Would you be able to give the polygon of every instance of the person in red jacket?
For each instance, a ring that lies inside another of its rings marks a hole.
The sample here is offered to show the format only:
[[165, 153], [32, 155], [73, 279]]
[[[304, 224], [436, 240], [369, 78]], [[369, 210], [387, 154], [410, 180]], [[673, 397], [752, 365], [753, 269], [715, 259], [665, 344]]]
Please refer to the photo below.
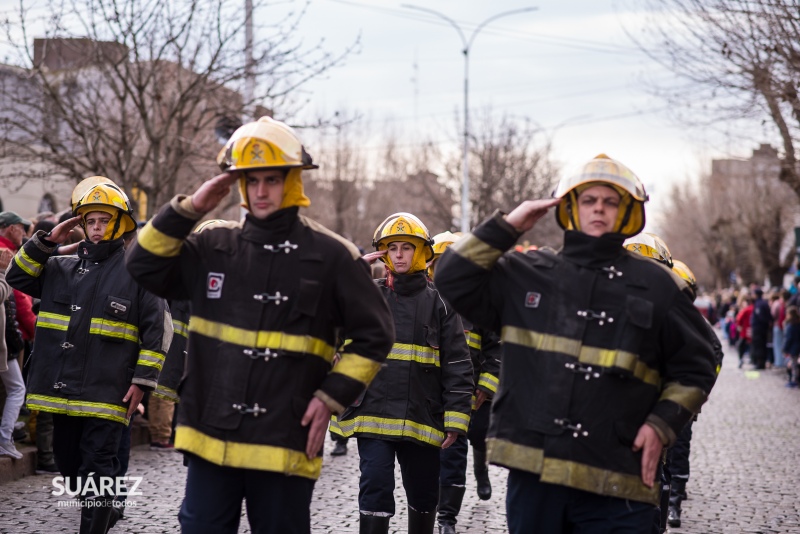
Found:
[[746, 296], [742, 299], [741, 308], [736, 317], [736, 323], [739, 336], [738, 346], [739, 362], [739, 369], [743, 364], [744, 354], [748, 352], [752, 339], [751, 319], [754, 308], [751, 296]]
[[[7, 249], [16, 254], [22, 244], [24, 237], [32, 222], [24, 219], [16, 213], [11, 211], [0, 212], [0, 249]], [[36, 317], [32, 310], [32, 298], [14, 288], [13, 292], [16, 303], [17, 321], [24, 340], [31, 341], [34, 335], [36, 323]]]

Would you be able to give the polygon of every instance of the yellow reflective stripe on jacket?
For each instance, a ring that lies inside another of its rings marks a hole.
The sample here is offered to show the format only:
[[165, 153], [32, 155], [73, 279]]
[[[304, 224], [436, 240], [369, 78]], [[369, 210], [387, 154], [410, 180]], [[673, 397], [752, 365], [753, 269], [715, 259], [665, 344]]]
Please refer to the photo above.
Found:
[[615, 367], [630, 371], [634, 377], [646, 383], [659, 387], [661, 379], [658, 370], [652, 369], [639, 359], [637, 355], [624, 351], [585, 346], [578, 340], [536, 332], [531, 330], [510, 326], [504, 326], [501, 335], [503, 341], [543, 351], [559, 353], [575, 357], [581, 362], [608, 368]]
[[128, 323], [118, 321], [114, 321], [102, 318], [92, 318], [90, 324], [90, 334], [100, 335], [123, 339], [139, 343], [138, 327]]
[[284, 350], [294, 352], [311, 354], [322, 358], [330, 363], [336, 350], [330, 345], [323, 340], [309, 336], [295, 335], [277, 332], [248, 330], [209, 320], [193, 315], [189, 324], [189, 331], [225, 342], [237, 345], [262, 349]]
[[496, 393], [499, 383], [499, 379], [495, 376], [489, 373], [485, 372], [480, 374], [478, 382], [478, 386], [489, 390], [494, 393]]
[[31, 409], [35, 409], [46, 412], [53, 413], [64, 414], [72, 416], [82, 416], [95, 417], [128, 424], [127, 413], [127, 408], [123, 406], [72, 399], [67, 399], [34, 394], [28, 394], [26, 400], [27, 406]]
[[143, 365], [156, 368], [161, 371], [165, 358], [165, 356], [157, 352], [143, 349], [141, 349], [139, 353], [139, 357], [136, 365]]
[[299, 476], [315, 480], [319, 477], [322, 465], [322, 457], [316, 457], [309, 460], [304, 452], [276, 446], [226, 441], [209, 436], [195, 429], [185, 426], [178, 426], [176, 430], [175, 448], [195, 454], [212, 463], [221, 466], [261, 470]]
[[473, 332], [469, 331], [465, 331], [466, 338], [468, 346], [475, 349], [480, 350], [482, 345], [482, 336]]
[[454, 428], [462, 430], [465, 432], [467, 432], [469, 425], [470, 416], [459, 412], [445, 411], [444, 418], [444, 424], [445, 428]]
[[36, 324], [37, 328], [46, 328], [64, 331], [68, 330], [70, 320], [70, 316], [47, 312], [40, 312]]
[[502, 439], [489, 437], [486, 441], [487, 447], [487, 456], [491, 463], [540, 475], [542, 482], [570, 487], [597, 494], [657, 504], [659, 499], [659, 489], [656, 483], [652, 489], [642, 484], [640, 476], [617, 472], [568, 460], [547, 457], [543, 449], [529, 446]]
[[433, 348], [424, 346], [409, 344], [395, 343], [387, 357], [387, 359], [407, 361], [415, 361], [419, 363], [440, 366], [439, 351]]
[[707, 398], [707, 393], [700, 388], [687, 386], [681, 384], [676, 382], [671, 382], [666, 384], [662, 392], [659, 400], [666, 400], [674, 402], [689, 411], [696, 414]]
[[402, 419], [393, 419], [370, 416], [359, 416], [343, 421], [338, 421], [338, 425], [342, 435], [348, 437], [356, 433], [366, 433], [394, 437], [409, 437], [428, 444], [440, 447], [444, 439], [444, 433], [432, 427]]
[[152, 223], [148, 223], [138, 232], [137, 239], [139, 245], [144, 249], [152, 254], [162, 257], [174, 257], [179, 255], [183, 243], [182, 239], [172, 237], [165, 234], [153, 226]]
[[18, 267], [28, 274], [33, 277], [38, 277], [41, 273], [43, 269], [43, 265], [35, 261], [27, 254], [23, 248], [21, 248], [14, 258], [14, 260]]
[[188, 338], [188, 334], [189, 330], [187, 324], [181, 321], [175, 320], [174, 318], [172, 319], [173, 325], [173, 329], [174, 333], [182, 336]]
[[373, 360], [354, 353], [345, 353], [341, 355], [341, 359], [334, 367], [332, 373], [339, 373], [354, 379], [366, 385], [372, 381], [381, 368], [381, 364]]
[[152, 393], [152, 395], [168, 400], [175, 402], [179, 402], [179, 397], [176, 390], [171, 389], [159, 384], [156, 388]]
[[449, 248], [454, 251], [459, 255], [481, 268], [487, 270], [491, 269], [498, 260], [504, 253], [504, 251], [493, 247], [480, 239], [471, 233], [460, 239]]

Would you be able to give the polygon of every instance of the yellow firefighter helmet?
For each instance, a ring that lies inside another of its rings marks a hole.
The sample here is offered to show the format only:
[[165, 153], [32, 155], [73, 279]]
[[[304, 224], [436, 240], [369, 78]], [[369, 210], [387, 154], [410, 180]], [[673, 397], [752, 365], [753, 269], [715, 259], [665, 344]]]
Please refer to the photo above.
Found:
[[687, 265], [683, 262], [679, 260], [673, 260], [673, 271], [684, 280], [686, 281], [690, 288], [693, 296], [696, 298], [697, 290], [698, 287], [696, 277]]
[[653, 259], [671, 268], [673, 267], [673, 258], [665, 242], [658, 236], [652, 233], [641, 233], [626, 240], [622, 245], [628, 250]]
[[561, 199], [556, 211], [557, 222], [564, 229], [581, 230], [577, 210], [577, 197], [583, 190], [596, 185], [603, 185], [611, 187], [621, 195], [618, 216], [613, 231], [628, 237], [636, 235], [644, 228], [645, 222], [644, 203], [649, 199], [644, 186], [637, 176], [623, 164], [610, 158], [604, 154], [600, 154], [581, 167], [578, 172], [560, 180], [552, 196]]
[[449, 231], [445, 231], [433, 237], [433, 245], [434, 257], [428, 267], [428, 276], [432, 279], [434, 278], [435, 266], [436, 262], [446, 249], [461, 237], [461, 232], [454, 233]]
[[[136, 229], [136, 224], [130, 202], [125, 192], [112, 181], [103, 177], [93, 177], [87, 180], [94, 180], [94, 184], [87, 188], [83, 187], [83, 192], [73, 206], [73, 214], [81, 217], [83, 221], [88, 213], [98, 211], [110, 214], [112, 216], [102, 240], [114, 240], [119, 238], [124, 234]], [[76, 189], [81, 188], [86, 179], [77, 185]], [[73, 199], [75, 196], [75, 191], [73, 191]]]
[[[311, 157], [305, 150], [299, 138], [293, 129], [284, 123], [268, 117], [262, 117], [256, 121], [245, 124], [236, 130], [218, 155], [217, 162], [222, 170], [226, 172], [262, 170], [267, 169], [283, 169], [287, 171], [284, 187], [283, 199], [280, 208], [295, 206], [310, 206], [310, 200], [304, 195], [301, 170], [317, 169], [318, 165], [314, 164]], [[243, 207], [249, 210], [249, 200], [247, 196], [246, 177], [242, 173], [238, 182]]]
[[[376, 228], [373, 238], [373, 246], [378, 250], [387, 250], [389, 243], [398, 241], [411, 243], [416, 247], [411, 263], [410, 273], [424, 270], [428, 262], [434, 258], [433, 242], [425, 225], [415, 216], [409, 213], [400, 212], [389, 216]], [[395, 270], [388, 253], [381, 258], [387, 265], [390, 270]]]

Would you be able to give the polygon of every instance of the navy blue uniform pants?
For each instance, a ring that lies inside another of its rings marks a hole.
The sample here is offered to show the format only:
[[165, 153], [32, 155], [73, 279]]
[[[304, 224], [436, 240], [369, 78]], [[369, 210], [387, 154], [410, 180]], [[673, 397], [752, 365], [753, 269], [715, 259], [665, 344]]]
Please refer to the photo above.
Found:
[[185, 496], [178, 516], [183, 534], [235, 534], [238, 530], [241, 513], [242, 500], [245, 500], [248, 519], [253, 534], [310, 534], [310, 505], [315, 481], [307, 478], [266, 471], [219, 466], [206, 461], [194, 455], [187, 455], [188, 467]]
[[400, 466], [403, 484], [406, 494], [408, 505], [415, 510], [422, 513], [435, 512], [438, 503], [440, 459], [441, 448], [404, 441], [393, 441], [358, 437], [357, 441], [360, 458], [359, 511], [363, 513], [375, 513], [390, 516], [395, 514], [395, 504], [393, 494], [395, 483], [394, 474], [395, 456]]
[[599, 495], [571, 488], [541, 482], [538, 475], [513, 469], [509, 471], [506, 508], [509, 532], [513, 534], [638, 534], [652, 532], [655, 507], [646, 503]]
[[[118, 475], [120, 465], [117, 455], [121, 437], [125, 428], [122, 423], [91, 417], [83, 417], [53, 414], [53, 450], [55, 461], [62, 475], [73, 481], [77, 476], [84, 482], [91, 473], [94, 480], [94, 486], [100, 489], [104, 477], [114, 477]], [[103, 491], [104, 497], [113, 497], [113, 491]], [[98, 496], [93, 492], [85, 493], [86, 498]], [[69, 489], [77, 489], [76, 482], [70, 482]]]
[[476, 450], [486, 452], [485, 440], [488, 429], [491, 406], [491, 402], [485, 402], [478, 411], [473, 411], [467, 436], [459, 435], [456, 441], [449, 448], [441, 450], [440, 486], [466, 486], [467, 457], [468, 453], [468, 443]]

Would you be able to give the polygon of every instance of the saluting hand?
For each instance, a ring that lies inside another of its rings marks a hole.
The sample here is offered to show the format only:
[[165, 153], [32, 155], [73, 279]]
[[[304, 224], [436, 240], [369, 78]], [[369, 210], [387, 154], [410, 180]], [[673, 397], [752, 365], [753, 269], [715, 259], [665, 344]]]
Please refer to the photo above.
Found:
[[66, 220], [56, 225], [46, 237], [48, 241], [58, 244], [64, 243], [70, 235], [71, 231], [81, 223], [81, 216], [77, 216]]
[[539, 200], [529, 200], [522, 203], [510, 213], [506, 217], [506, 221], [521, 233], [530, 230], [539, 219], [546, 214], [549, 209], [559, 204], [561, 199], [541, 199]]
[[634, 441], [632, 450], [635, 452], [642, 450], [641, 478], [643, 483], [649, 488], [653, 488], [657, 467], [663, 446], [661, 440], [653, 427], [645, 423], [640, 428]]
[[382, 251], [377, 251], [365, 254], [362, 258], [369, 264], [372, 265], [376, 261], [387, 254], [389, 250], [380, 250]]
[[239, 173], [235, 172], [227, 172], [216, 176], [202, 184], [195, 192], [192, 196], [192, 206], [196, 211], [204, 214], [209, 212], [218, 206], [222, 199], [226, 197], [230, 192], [231, 186], [239, 177]]

